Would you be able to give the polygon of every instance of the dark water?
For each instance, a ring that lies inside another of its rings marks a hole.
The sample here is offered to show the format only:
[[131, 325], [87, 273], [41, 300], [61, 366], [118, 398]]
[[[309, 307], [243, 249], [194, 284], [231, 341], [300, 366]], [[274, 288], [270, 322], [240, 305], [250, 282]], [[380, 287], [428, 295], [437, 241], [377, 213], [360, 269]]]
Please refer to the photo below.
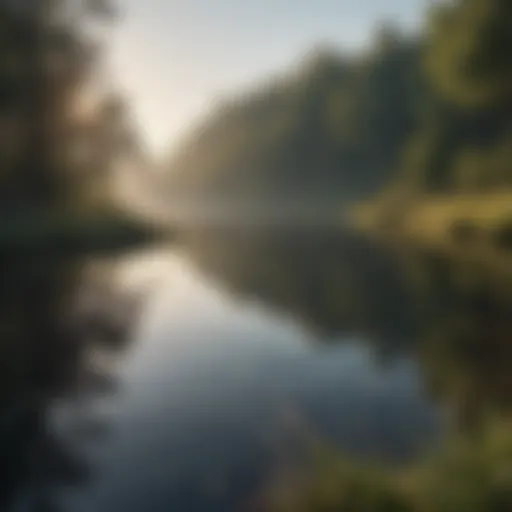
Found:
[[393, 464], [410, 459], [434, 446], [449, 430], [475, 428], [486, 413], [507, 414], [512, 397], [511, 297], [512, 267], [453, 260], [442, 255], [396, 245], [388, 247], [328, 228], [275, 230], [251, 229], [192, 231], [172, 247], [147, 248], [109, 257], [5, 256], [1, 272], [0, 443], [1, 465], [0, 510], [44, 511], [224, 511], [255, 510], [260, 494], [281, 462], [294, 460], [304, 440], [314, 436], [332, 443], [349, 456], [381, 459]]

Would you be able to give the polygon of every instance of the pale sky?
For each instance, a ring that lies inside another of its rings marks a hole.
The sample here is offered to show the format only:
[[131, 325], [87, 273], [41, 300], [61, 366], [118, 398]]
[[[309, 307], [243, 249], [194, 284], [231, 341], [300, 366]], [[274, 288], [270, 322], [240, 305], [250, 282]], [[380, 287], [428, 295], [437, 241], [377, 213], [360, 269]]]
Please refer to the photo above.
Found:
[[180, 139], [194, 121], [206, 111], [220, 94], [256, 84], [270, 73], [283, 70], [315, 44], [321, 42], [337, 43], [343, 48], [357, 47], [365, 43], [372, 28], [379, 19], [394, 20], [407, 27], [415, 26], [428, 0], [122, 0], [124, 15], [114, 32], [111, 42], [111, 66], [117, 82], [132, 101], [134, 114], [151, 149], [167, 153], [178, 144]]

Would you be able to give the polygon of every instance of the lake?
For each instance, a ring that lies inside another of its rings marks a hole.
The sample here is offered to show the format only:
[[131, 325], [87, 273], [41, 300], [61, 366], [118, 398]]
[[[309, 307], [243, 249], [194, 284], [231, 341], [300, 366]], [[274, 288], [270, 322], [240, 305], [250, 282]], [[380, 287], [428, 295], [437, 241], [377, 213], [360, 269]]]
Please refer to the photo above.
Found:
[[506, 414], [511, 400], [511, 349], [501, 341], [511, 333], [512, 273], [458, 261], [403, 244], [382, 244], [331, 227], [257, 228], [191, 229], [170, 246], [146, 247], [121, 254], [97, 256], [4, 258], [0, 309], [2, 336], [0, 443], [3, 483], [0, 488], [1, 510], [124, 511], [216, 511], [261, 510], [260, 498], [279, 470], [300, 464], [302, 450], [313, 439], [332, 444], [347, 456], [398, 465], [432, 449], [451, 430], [473, 428], [488, 409]]

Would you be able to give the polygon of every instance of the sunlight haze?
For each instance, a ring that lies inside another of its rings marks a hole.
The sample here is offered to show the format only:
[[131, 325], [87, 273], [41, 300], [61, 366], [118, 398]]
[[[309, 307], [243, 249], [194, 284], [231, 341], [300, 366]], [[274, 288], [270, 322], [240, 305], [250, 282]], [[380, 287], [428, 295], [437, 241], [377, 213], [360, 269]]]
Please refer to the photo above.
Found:
[[193, 122], [205, 112], [218, 97], [235, 90], [257, 83], [267, 75], [291, 64], [318, 42], [334, 43], [343, 48], [353, 48], [364, 44], [371, 28], [380, 20], [394, 20], [407, 27], [414, 26], [421, 14], [425, 0], [267, 0], [256, 2], [249, 0], [127, 0], [122, 4], [123, 15], [113, 41], [112, 58], [116, 82], [120, 82], [133, 103], [134, 111], [148, 145], [154, 151], [166, 154], [173, 150]]

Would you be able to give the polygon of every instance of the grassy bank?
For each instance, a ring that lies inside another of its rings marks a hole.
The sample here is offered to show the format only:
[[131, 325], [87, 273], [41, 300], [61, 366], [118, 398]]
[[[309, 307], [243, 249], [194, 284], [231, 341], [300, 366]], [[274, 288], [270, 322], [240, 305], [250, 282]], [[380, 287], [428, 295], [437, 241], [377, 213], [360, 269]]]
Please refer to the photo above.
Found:
[[269, 510], [277, 512], [333, 512], [337, 511], [364, 512], [507, 512], [512, 510], [512, 440], [509, 421], [489, 422], [477, 439], [463, 436], [447, 440], [440, 451], [402, 468], [357, 464], [336, 453], [331, 447], [316, 448], [311, 461], [304, 473], [288, 480], [291, 485], [278, 485], [271, 494]]
[[438, 196], [426, 195], [406, 199], [388, 198], [363, 203], [354, 208], [351, 213], [351, 220], [358, 229], [378, 235], [393, 236], [407, 239], [421, 244], [456, 253], [466, 254], [470, 253], [473, 257], [495, 257], [501, 254], [508, 259], [512, 251], [512, 191], [498, 193], [478, 194], [458, 194]]

